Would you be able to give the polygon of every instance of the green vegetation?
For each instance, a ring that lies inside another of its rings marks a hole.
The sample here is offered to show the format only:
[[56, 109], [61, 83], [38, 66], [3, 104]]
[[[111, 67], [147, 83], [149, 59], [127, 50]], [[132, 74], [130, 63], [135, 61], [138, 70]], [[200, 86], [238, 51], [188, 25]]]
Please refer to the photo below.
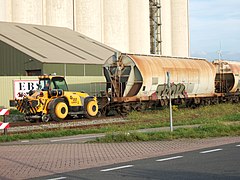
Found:
[[4, 135], [0, 136], [0, 142], [8, 142], [22, 140], [27, 139], [29, 140], [34, 139], [47, 138], [56, 137], [69, 136], [81, 134], [99, 133], [104, 132], [103, 130], [97, 129], [79, 130], [81, 129], [63, 129], [63, 128], [58, 130], [52, 131], [34, 132], [30, 133], [22, 134]]
[[[173, 122], [174, 126], [183, 126], [183, 127], [177, 129], [172, 132], [168, 131], [148, 132], [144, 133], [129, 131], [132, 129], [141, 129], [150, 128], [165, 127], [169, 127], [169, 109], [165, 109], [161, 111], [150, 111], [149, 113], [143, 112], [133, 112], [129, 114], [128, 119], [135, 123], [133, 126], [126, 126], [122, 132], [116, 133], [107, 133], [106, 137], [99, 138], [95, 141], [100, 142], [121, 142], [144, 141], [165, 140], [169, 140], [183, 138], [204, 138], [211, 137], [234, 136], [240, 136], [240, 108], [239, 104], [217, 104], [219, 105], [201, 107], [196, 109], [177, 109], [175, 106], [173, 109]], [[185, 129], [183, 125], [199, 125], [198, 127], [186, 128]]]
[[[5, 118], [6, 121], [8, 122], [12, 122], [20, 120], [23, 121], [24, 119], [24, 114], [20, 112], [16, 109], [10, 109], [10, 115], [7, 115]], [[0, 115], [0, 121], [3, 121], [4, 120], [2, 115], [1, 117]]]
[[134, 132], [125, 133], [121, 132], [117, 134], [108, 134], [104, 137], [100, 138], [97, 138], [96, 142], [102, 142], [106, 143], [115, 142], [124, 142], [143, 141], [147, 141], [166, 140], [170, 140], [182, 138], [203, 138], [212, 137], [233, 136], [239, 136], [240, 134], [240, 125], [228, 125], [218, 124], [215, 124], [211, 125], [206, 125], [200, 126], [196, 128], [181, 128], [177, 129], [172, 132], [168, 131], [163, 131], [146, 133]]
[[198, 125], [197, 127], [189, 128], [184, 128], [184, 127], [176, 129], [172, 132], [166, 131], [162, 131], [141, 133], [133, 130], [145, 129], [150, 128], [169, 127], [169, 109], [140, 112], [131, 112], [127, 118], [129, 122], [125, 124], [117, 125], [109, 125], [95, 129], [97, 128], [83, 129], [61, 129], [53, 131], [47, 131], [35, 133], [34, 132], [27, 134], [19, 134], [4, 136], [5, 135], [0, 136], [0, 142], [13, 141], [25, 139], [31, 139], [55, 137], [94, 133], [106, 133], [105, 137], [96, 139], [96, 142], [121, 142], [140, 141], [169, 140], [181, 138], [204, 138], [209, 137], [232, 136], [240, 136], [240, 108], [239, 104], [220, 104], [218, 105], [201, 107], [196, 109], [179, 109], [175, 106], [173, 109], [173, 126], [192, 125]]
[[23, 115], [23, 113], [22, 113], [16, 109], [10, 109], [10, 114], [19, 115]]

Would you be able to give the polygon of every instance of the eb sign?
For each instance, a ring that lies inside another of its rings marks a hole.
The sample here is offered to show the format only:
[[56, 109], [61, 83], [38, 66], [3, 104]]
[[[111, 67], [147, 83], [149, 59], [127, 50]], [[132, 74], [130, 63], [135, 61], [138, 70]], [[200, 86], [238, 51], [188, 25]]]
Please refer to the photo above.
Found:
[[19, 99], [21, 99], [24, 95], [28, 95], [26, 94], [31, 90], [36, 90], [38, 88], [37, 83], [38, 85], [38, 80], [14, 80], [14, 98]]

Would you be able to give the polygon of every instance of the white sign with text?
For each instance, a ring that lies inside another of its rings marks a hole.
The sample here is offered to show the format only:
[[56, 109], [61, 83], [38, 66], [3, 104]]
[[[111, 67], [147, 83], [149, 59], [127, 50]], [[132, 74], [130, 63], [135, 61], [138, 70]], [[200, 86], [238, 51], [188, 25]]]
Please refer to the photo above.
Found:
[[22, 99], [23, 96], [28, 94], [27, 93], [31, 90], [36, 90], [38, 88], [37, 83], [38, 85], [38, 80], [14, 80], [14, 98], [18, 99]]

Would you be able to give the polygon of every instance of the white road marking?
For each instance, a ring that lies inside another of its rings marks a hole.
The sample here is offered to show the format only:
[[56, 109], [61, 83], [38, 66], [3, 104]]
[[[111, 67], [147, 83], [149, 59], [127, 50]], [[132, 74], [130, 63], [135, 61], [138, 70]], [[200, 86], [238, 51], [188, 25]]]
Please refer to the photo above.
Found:
[[55, 142], [66, 141], [77, 140], [90, 138], [94, 138], [106, 136], [104, 135], [99, 135], [97, 136], [87, 136], [83, 137], [71, 138], [62, 139], [50, 140], [50, 142]]
[[127, 168], [133, 167], [133, 165], [125, 165], [127, 166], [123, 166], [112, 168], [100, 170], [103, 172], [111, 171], [116, 170]]
[[238, 147], [240, 147], [240, 145], [235, 145]]
[[171, 160], [182, 158], [184, 156], [174, 156], [176, 157], [172, 157], [161, 159], [155, 160], [159, 162]]
[[58, 178], [46, 179], [49, 180], [59, 180], [66, 179], [66, 177], [58, 177]]
[[211, 149], [213, 150], [209, 150], [200, 152], [202, 154], [210, 153], [220, 151], [224, 149]]
[[24, 140], [20, 142], [24, 143], [29, 143], [31, 141], [27, 140]]

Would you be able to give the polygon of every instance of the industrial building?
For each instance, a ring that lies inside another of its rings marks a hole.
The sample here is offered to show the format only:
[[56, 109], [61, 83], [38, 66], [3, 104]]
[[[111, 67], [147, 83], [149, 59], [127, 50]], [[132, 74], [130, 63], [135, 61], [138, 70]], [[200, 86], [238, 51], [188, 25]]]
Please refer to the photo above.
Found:
[[[106, 60], [113, 57], [119, 51], [96, 41], [70, 29], [61, 27], [56, 27], [36, 25], [14, 23], [0, 22], [0, 60], [1, 64], [0, 69], [0, 82], [1, 86], [0, 95], [0, 106], [9, 106], [9, 99], [17, 98], [18, 92], [25, 93], [32, 89], [33, 87], [36, 88], [37, 80], [37, 75], [56, 73], [56, 74], [65, 76], [70, 90], [77, 91], [83, 90], [90, 93], [98, 92], [100, 90], [92, 89], [91, 82], [104, 82], [102, 67]], [[105, 88], [101, 84], [96, 86], [95, 84], [94, 88]]]
[[0, 21], [20, 23], [66, 27], [78, 32], [123, 52], [146, 54], [150, 53], [173, 56], [189, 56], [189, 40], [188, 7], [188, 0], [20, 0], [0, 0]]
[[24, 76], [37, 76], [43, 74], [55, 73], [67, 76], [102, 76], [102, 64], [115, 53], [118, 51], [83, 35], [66, 28], [55, 27], [24, 24], [0, 22], [0, 61], [2, 65], [0, 68], [0, 76], [17, 76], [15, 75]]

